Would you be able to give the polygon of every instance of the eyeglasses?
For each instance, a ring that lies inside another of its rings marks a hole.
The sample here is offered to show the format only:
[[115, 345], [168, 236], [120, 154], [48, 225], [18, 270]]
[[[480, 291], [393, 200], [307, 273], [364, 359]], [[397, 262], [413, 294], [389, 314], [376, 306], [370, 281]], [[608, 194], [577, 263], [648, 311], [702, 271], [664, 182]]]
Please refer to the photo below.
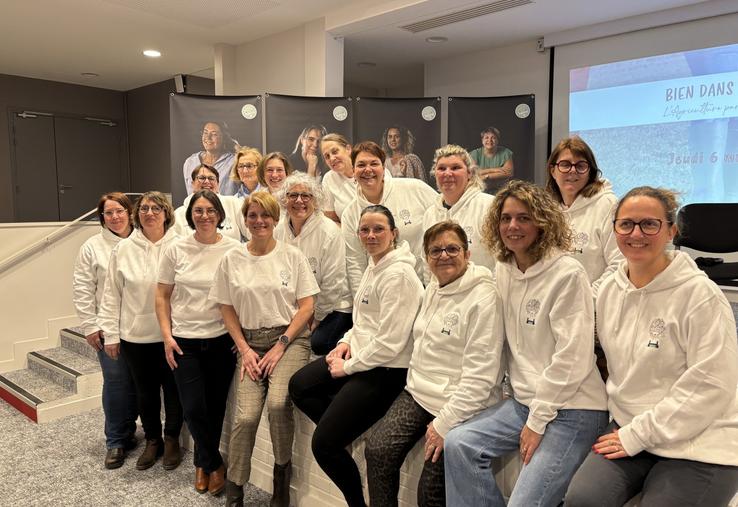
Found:
[[207, 181], [213, 183], [217, 181], [217, 178], [214, 176], [208, 176], [200, 175], [196, 177], [196, 180], [200, 182], [201, 183], [203, 183]]
[[248, 171], [253, 170], [257, 168], [257, 164], [248, 163], [245, 163], [241, 164], [237, 164], [237, 169], [250, 170]]
[[462, 247], [452, 244], [445, 247], [433, 247], [429, 249], [428, 256], [432, 259], [439, 259], [444, 251], [447, 255], [447, 256], [451, 258], [458, 256], [461, 251], [462, 251]]
[[108, 218], [111, 218], [115, 216], [121, 216], [127, 214], [127, 210], [120, 208], [118, 209], [108, 210], [103, 212], [103, 215]]
[[[662, 219], [647, 218], [637, 222], [630, 219], [615, 219], [613, 222], [615, 232], [621, 235], [627, 235], [632, 233], [637, 225], [644, 235], [654, 235], [658, 234], [664, 222]], [[670, 226], [672, 222], [665, 221]]]
[[309, 202], [313, 199], [313, 195], [309, 193], [292, 192], [288, 192], [286, 195], [289, 200], [295, 202], [299, 199], [300, 199], [304, 202]]
[[163, 209], [160, 206], [156, 205], [152, 205], [150, 206], [146, 205], [142, 205], [139, 209], [139, 214], [145, 215], [146, 214], [150, 211], [155, 215], [157, 215], [161, 213]]
[[590, 167], [589, 163], [586, 161], [580, 161], [575, 164], [568, 160], [562, 160], [554, 164], [558, 169], [562, 173], [570, 173], [573, 167], [578, 174], [583, 174], [589, 171]]
[[213, 217], [217, 215], [218, 211], [214, 208], [193, 208], [192, 213], [194, 214], [193, 215], [201, 217], [206, 215], [209, 217]]

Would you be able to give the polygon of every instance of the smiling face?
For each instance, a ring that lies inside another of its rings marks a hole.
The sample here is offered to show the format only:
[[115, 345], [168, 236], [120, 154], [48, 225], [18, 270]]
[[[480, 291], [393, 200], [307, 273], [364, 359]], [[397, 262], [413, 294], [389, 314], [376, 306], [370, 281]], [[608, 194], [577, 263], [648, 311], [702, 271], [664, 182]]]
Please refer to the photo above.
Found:
[[444, 196], [444, 201], [448, 204], [452, 205], [456, 203], [463, 194], [468, 184], [470, 177], [470, 173], [468, 168], [461, 157], [457, 155], [452, 155], [438, 159], [435, 169], [435, 175], [437, 186]]
[[354, 177], [361, 187], [363, 192], [366, 196], [381, 194], [383, 188], [384, 168], [380, 159], [376, 156], [368, 152], [363, 151], [358, 153], [355, 159], [354, 170]]
[[103, 216], [105, 227], [118, 236], [124, 236], [128, 233], [130, 226], [130, 217], [128, 212], [119, 202], [112, 200], [106, 200], [104, 204]]
[[[562, 173], [557, 166], [551, 166], [549, 170], [558, 187], [564, 201], [567, 206], [571, 204], [582, 189], [588, 184], [590, 168], [586, 173], [580, 174], [571, 166], [569, 173]], [[574, 154], [571, 150], [565, 149], [559, 155], [556, 162], [564, 161], [568, 161], [572, 164], [576, 164], [583, 161], [588, 162], [583, 156]]]
[[353, 167], [351, 163], [351, 146], [345, 147], [338, 143], [333, 141], [325, 141], [321, 143], [322, 155], [327, 165], [334, 171], [341, 174], [349, 173], [353, 173]]
[[155, 201], [148, 199], [144, 199], [139, 208], [139, 222], [146, 236], [148, 237], [159, 234], [163, 234], [164, 230], [164, 225], [166, 218], [166, 213]]
[[401, 149], [401, 134], [399, 128], [390, 128], [387, 133], [387, 146], [394, 151]]
[[306, 186], [301, 184], [297, 184], [288, 189], [286, 194], [287, 200], [287, 206], [286, 210], [292, 221], [304, 222], [312, 215], [315, 210], [314, 201], [311, 190]]
[[[444, 286], [452, 282], [462, 276], [467, 269], [470, 252], [464, 249], [462, 240], [452, 231], [445, 231], [436, 237], [429, 245], [427, 260], [431, 272], [437, 279], [440, 286]], [[448, 254], [449, 250], [459, 252], [454, 257]]]
[[236, 166], [239, 178], [244, 185], [248, 188], [254, 188], [258, 184], [257, 169], [258, 165], [256, 155], [250, 154], [241, 155], [238, 159], [237, 166]]
[[221, 219], [216, 209], [210, 201], [203, 197], [201, 197], [195, 201], [192, 208], [192, 219], [195, 225], [196, 231], [201, 235], [205, 236], [217, 232], [217, 226]]
[[218, 152], [222, 150], [223, 142], [223, 134], [219, 125], [212, 123], [206, 123], [202, 132], [202, 143], [205, 150], [209, 152]]
[[205, 167], [201, 167], [192, 183], [193, 193], [202, 190], [209, 190], [218, 193], [219, 189], [218, 181], [216, 175], [211, 171]]
[[498, 141], [497, 137], [494, 133], [486, 132], [481, 137], [482, 144], [485, 149], [489, 151], [493, 150], [497, 147]]
[[281, 186], [287, 175], [284, 164], [279, 158], [272, 158], [266, 164], [264, 170], [264, 178], [271, 193], [275, 193]]
[[535, 223], [527, 205], [517, 198], [510, 196], [505, 199], [502, 207], [499, 224], [499, 232], [505, 247], [513, 253], [519, 266], [523, 265], [525, 266], [529, 265], [529, 256], [528, 252], [531, 247], [539, 237], [539, 228]]
[[630, 265], [648, 266], [664, 260], [666, 246], [673, 238], [676, 233], [676, 225], [669, 226], [664, 208], [661, 202], [653, 197], [637, 195], [626, 199], [621, 205], [616, 216], [618, 220], [626, 219], [639, 222], [645, 219], [656, 219], [662, 222], [659, 232], [654, 235], [645, 235], [639, 226], [635, 226], [630, 234], [615, 234], [618, 247]]
[[320, 139], [320, 131], [316, 129], [310, 129], [305, 135], [302, 139], [302, 155], [304, 159], [308, 154], [317, 155], [318, 153], [318, 146]]
[[276, 223], [273, 217], [262, 207], [254, 201], [249, 207], [246, 213], [245, 220], [246, 225], [251, 235], [252, 239], [268, 239], [273, 237], [273, 231]]
[[394, 242], [397, 236], [397, 231], [391, 230], [388, 219], [383, 213], [365, 213], [360, 219], [358, 231], [359, 237], [361, 242], [368, 254], [374, 259], [375, 263], [394, 248]]

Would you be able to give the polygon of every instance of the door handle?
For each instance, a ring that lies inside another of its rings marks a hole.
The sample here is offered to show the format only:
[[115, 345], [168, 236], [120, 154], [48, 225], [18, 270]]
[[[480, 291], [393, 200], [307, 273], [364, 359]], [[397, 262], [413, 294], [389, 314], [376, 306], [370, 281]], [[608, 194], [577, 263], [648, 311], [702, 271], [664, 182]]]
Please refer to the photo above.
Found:
[[60, 184], [59, 187], [59, 192], [60, 194], [64, 194], [65, 192], [65, 190], [73, 188], [72, 186]]

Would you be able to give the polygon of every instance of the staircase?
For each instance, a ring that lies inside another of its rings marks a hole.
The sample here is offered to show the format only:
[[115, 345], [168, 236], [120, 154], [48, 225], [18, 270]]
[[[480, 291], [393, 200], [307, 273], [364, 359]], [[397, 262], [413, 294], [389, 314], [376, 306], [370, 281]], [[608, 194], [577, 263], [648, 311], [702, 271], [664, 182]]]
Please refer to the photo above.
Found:
[[61, 347], [31, 352], [27, 354], [28, 368], [0, 374], [0, 397], [35, 422], [43, 423], [101, 406], [102, 375], [96, 353], [87, 343], [80, 329], [76, 328], [61, 329], [60, 336]]

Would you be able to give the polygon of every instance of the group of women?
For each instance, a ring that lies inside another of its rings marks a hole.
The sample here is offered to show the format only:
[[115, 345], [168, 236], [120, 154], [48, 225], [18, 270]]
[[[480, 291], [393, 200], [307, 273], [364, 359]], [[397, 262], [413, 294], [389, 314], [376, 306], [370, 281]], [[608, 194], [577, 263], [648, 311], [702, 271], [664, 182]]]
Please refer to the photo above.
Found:
[[[133, 207], [123, 194], [105, 194], [97, 207], [103, 231], [83, 245], [75, 270], [75, 299], [89, 343], [98, 350], [103, 369], [108, 468], [120, 466], [134, 442], [136, 408], [141, 417], [147, 444], [136, 468], [147, 469], [162, 455], [165, 469], [176, 467], [181, 459], [177, 440], [184, 418], [195, 442], [195, 490], [216, 495], [225, 489], [227, 505], [242, 505], [257, 429], [266, 403], [274, 458], [272, 505], [288, 505], [294, 431], [293, 404], [315, 423], [311, 448], [316, 461], [353, 507], [366, 505], [360, 472], [347, 447], [366, 432], [367, 481], [370, 505], [397, 505], [401, 464], [423, 436], [424, 464], [418, 487], [418, 505], [506, 505], [490, 469], [493, 459], [519, 451], [523, 466], [507, 505], [620, 505], [642, 490], [644, 505], [726, 505], [738, 487], [738, 354], [735, 319], [725, 297], [685, 253], [666, 248], [677, 231], [675, 195], [667, 190], [639, 186], [618, 201], [598, 168], [592, 150], [579, 138], [564, 139], [550, 155], [547, 188], [511, 180], [493, 197], [482, 192], [477, 168], [464, 148], [450, 145], [437, 150], [432, 169], [440, 194], [420, 180], [392, 177], [384, 150], [372, 141], [352, 145], [339, 134], [326, 134], [318, 147], [329, 171], [322, 180], [291, 169], [287, 156], [244, 148], [236, 152], [230, 176], [242, 197], [219, 197], [219, 172], [202, 164], [191, 172], [193, 193], [176, 213], [159, 192], [146, 192]], [[227, 472], [218, 449], [230, 385], [234, 399]], [[175, 217], [183, 216], [189, 228], [177, 237]], [[159, 390], [164, 389], [165, 419], [162, 438]], [[502, 375], [508, 375], [513, 394], [502, 396]], [[598, 371], [595, 352], [597, 342], [603, 371]], [[227, 232], [239, 231], [243, 244]]]

